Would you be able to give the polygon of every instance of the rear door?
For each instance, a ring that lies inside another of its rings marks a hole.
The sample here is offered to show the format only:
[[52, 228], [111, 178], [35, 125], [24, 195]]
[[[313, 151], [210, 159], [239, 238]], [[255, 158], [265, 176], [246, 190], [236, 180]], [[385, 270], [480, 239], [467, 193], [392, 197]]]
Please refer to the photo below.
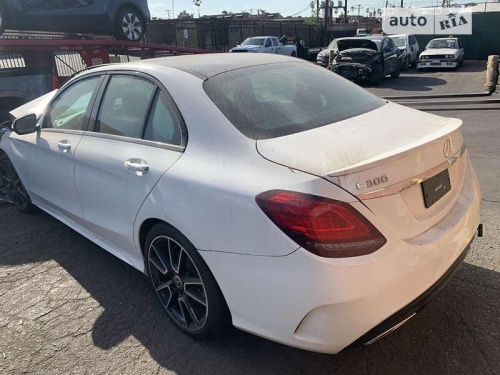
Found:
[[100, 238], [136, 256], [134, 244], [133, 229], [136, 216], [143, 202], [162, 176], [181, 157], [187, 138], [180, 115], [165, 89], [160, 89], [156, 82], [145, 75], [119, 73], [108, 77], [105, 90], [99, 99], [100, 105], [96, 107], [92, 116], [95, 120], [91, 131], [86, 132], [81, 141], [75, 157], [75, 178], [77, 190], [83, 209], [84, 225]]
[[25, 13], [26, 21], [33, 29], [60, 31], [65, 32], [79, 32], [83, 30], [93, 31], [92, 27], [96, 20], [100, 17], [104, 20], [106, 0], [53, 0], [49, 1], [45, 0], [24, 0], [24, 4], [23, 8]]

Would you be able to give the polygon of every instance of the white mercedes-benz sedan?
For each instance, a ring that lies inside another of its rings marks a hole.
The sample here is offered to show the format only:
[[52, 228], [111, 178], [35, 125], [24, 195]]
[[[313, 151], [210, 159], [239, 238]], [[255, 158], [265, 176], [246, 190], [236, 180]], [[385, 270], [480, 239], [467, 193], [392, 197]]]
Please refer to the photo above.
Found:
[[173, 323], [196, 339], [221, 335], [232, 326], [284, 344], [317, 352], [336, 353], [349, 346], [372, 342], [392, 331], [418, 312], [463, 261], [480, 221], [480, 188], [460, 129], [461, 121], [416, 111], [378, 98], [337, 75], [303, 60], [274, 55], [250, 54], [217, 54], [163, 58], [95, 68], [78, 75], [57, 91], [13, 111], [14, 123], [3, 127], [0, 143], [1, 196], [26, 212], [39, 207], [149, 277], [163, 307]]

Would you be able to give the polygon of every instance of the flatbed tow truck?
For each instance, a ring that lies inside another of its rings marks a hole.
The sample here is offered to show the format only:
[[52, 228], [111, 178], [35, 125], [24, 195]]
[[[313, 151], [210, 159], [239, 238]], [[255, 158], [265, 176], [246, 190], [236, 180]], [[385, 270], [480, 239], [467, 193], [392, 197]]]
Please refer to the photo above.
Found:
[[17, 107], [59, 87], [75, 74], [90, 67], [104, 64], [128, 61], [135, 59], [145, 59], [162, 56], [170, 56], [192, 54], [213, 53], [217, 51], [181, 47], [141, 42], [134, 42], [94, 36], [31, 32], [7, 32], [0, 37], [0, 123], [9, 120], [8, 112]]

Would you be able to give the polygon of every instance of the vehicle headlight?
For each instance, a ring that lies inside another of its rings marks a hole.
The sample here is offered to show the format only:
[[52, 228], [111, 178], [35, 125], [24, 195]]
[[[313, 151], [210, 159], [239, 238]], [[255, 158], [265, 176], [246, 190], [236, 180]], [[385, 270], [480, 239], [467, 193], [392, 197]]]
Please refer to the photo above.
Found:
[[447, 58], [454, 58], [455, 56], [451, 54], [444, 56]]

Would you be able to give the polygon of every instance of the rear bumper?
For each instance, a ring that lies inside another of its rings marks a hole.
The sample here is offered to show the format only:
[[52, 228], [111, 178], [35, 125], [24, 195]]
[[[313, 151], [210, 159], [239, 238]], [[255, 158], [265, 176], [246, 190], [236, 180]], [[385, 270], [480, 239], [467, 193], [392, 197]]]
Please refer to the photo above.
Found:
[[388, 318], [365, 334], [350, 345], [349, 347], [354, 347], [366, 344], [370, 344], [382, 338], [400, 326], [411, 318], [417, 313], [421, 311], [431, 300], [447, 283], [452, 277], [461, 265], [469, 251], [473, 241], [472, 239], [459, 257], [438, 281], [434, 284], [421, 295], [409, 304]]

